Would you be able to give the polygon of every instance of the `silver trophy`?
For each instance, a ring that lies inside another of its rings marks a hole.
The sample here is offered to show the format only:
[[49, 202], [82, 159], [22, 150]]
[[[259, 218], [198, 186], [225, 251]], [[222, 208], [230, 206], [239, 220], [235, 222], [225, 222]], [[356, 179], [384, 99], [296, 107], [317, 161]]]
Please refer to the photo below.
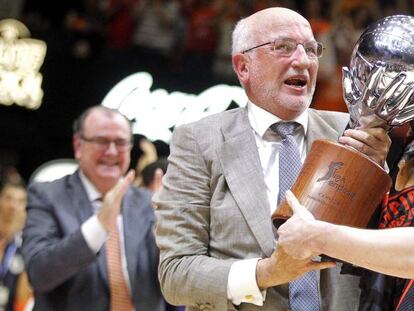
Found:
[[388, 130], [394, 127], [414, 119], [414, 17], [403, 15], [394, 15], [382, 19], [368, 26], [362, 34], [356, 44], [351, 57], [350, 68], [343, 67], [343, 96], [350, 114], [350, 128], [360, 128], [381, 127]]
[[[343, 95], [349, 111], [351, 128], [366, 128], [379, 127], [389, 130], [414, 118], [414, 17], [399, 15], [384, 18], [371, 25], [362, 33], [355, 46], [352, 54], [349, 68], [343, 68]], [[317, 219], [338, 224], [364, 228], [393, 182], [383, 168], [360, 152], [346, 146], [326, 140], [317, 140], [313, 143], [292, 190], [299, 200]], [[272, 216], [275, 226], [293, 214], [289, 206], [284, 200], [277, 208]]]

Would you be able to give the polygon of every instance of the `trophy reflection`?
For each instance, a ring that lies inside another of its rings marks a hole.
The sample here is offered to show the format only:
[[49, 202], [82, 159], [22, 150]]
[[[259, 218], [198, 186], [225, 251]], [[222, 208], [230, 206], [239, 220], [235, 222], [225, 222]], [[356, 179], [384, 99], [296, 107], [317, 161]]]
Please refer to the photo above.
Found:
[[[414, 16], [396, 15], [384, 18], [367, 27], [358, 40], [352, 54], [349, 68], [343, 67], [343, 96], [349, 111], [351, 128], [365, 128], [380, 127], [388, 130], [414, 119]], [[315, 140], [310, 150], [292, 190], [302, 204], [306, 206], [317, 219], [339, 224], [365, 228], [374, 211], [391, 186], [391, 179], [383, 168], [363, 154], [351, 148], [325, 140]], [[291, 216], [292, 212], [286, 201], [282, 201], [271, 217], [276, 226]]]

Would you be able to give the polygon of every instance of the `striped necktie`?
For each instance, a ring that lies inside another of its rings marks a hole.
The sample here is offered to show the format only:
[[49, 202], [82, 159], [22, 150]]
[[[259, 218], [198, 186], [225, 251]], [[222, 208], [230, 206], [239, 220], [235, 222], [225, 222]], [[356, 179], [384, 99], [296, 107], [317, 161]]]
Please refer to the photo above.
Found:
[[110, 311], [130, 311], [135, 309], [132, 304], [132, 300], [122, 269], [121, 248], [119, 234], [118, 229], [115, 222], [114, 225], [109, 231], [109, 236], [105, 244], [106, 248], [106, 253], [108, 273], [109, 280], [110, 294], [110, 304], [111, 302]]
[[[290, 189], [294, 183], [300, 171], [302, 165], [301, 162], [299, 149], [293, 135], [299, 124], [295, 122], [278, 122], [269, 127], [282, 138], [279, 154], [279, 189], [278, 204], [284, 199], [286, 191]], [[289, 303], [292, 311], [319, 311], [320, 309], [319, 294], [317, 280], [317, 276], [315, 271], [310, 271], [298, 279], [294, 280], [289, 283]]]
[[414, 310], [414, 279], [408, 281], [401, 296], [400, 300], [396, 309], [396, 311], [410, 311]]

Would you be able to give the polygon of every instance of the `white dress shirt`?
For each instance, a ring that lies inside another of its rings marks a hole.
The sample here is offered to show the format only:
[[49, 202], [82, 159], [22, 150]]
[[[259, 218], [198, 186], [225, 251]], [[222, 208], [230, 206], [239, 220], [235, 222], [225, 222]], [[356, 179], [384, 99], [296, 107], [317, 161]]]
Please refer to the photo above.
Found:
[[[275, 123], [281, 121], [281, 119], [250, 102], [247, 107], [249, 121], [255, 138], [267, 192], [271, 214], [276, 209], [277, 203], [279, 184], [279, 150], [281, 143], [281, 138], [268, 127]], [[256, 269], [257, 261], [261, 258], [253, 258], [234, 262], [230, 270], [228, 281], [227, 292], [228, 298], [233, 304], [238, 305], [243, 302], [252, 303], [256, 305], [262, 306], [266, 295], [266, 291], [260, 291], [256, 282]], [[304, 161], [307, 152], [306, 147], [306, 134], [308, 123], [308, 111], [306, 110], [302, 114], [293, 120], [301, 125], [294, 136], [300, 150], [302, 162]]]
[[[90, 203], [94, 211], [94, 215], [92, 216], [81, 225], [81, 231], [88, 245], [93, 252], [97, 254], [104, 244], [108, 237], [108, 233], [98, 219], [96, 213], [102, 205], [102, 202], [98, 202], [99, 199], [102, 199], [102, 195], [85, 175], [80, 170], [80, 178], [85, 189]], [[125, 250], [123, 226], [123, 219], [122, 214], [119, 214], [117, 218], [117, 226], [119, 233], [121, 251], [122, 271], [130, 292], [131, 292], [130, 282], [127, 267], [127, 263], [125, 254]]]

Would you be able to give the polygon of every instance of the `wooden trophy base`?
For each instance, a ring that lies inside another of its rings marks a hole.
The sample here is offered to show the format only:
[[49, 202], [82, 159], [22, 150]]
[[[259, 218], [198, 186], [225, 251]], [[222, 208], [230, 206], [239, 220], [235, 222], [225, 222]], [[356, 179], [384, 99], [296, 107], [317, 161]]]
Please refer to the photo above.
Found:
[[[316, 140], [313, 144], [300, 173], [292, 189], [299, 201], [310, 210], [316, 219], [338, 224], [362, 228], [366, 227], [374, 211], [391, 187], [392, 181], [386, 172], [377, 164], [361, 153], [343, 145], [325, 140]], [[291, 209], [284, 199], [272, 215], [273, 224], [277, 227], [292, 215]]]

